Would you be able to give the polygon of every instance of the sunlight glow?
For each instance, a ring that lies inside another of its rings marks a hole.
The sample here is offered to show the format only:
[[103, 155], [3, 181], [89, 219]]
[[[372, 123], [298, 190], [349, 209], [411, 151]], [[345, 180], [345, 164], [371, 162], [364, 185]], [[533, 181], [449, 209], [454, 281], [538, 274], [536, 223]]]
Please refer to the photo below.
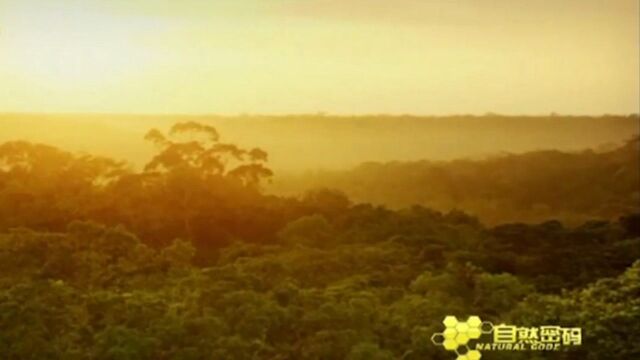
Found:
[[154, 56], [148, 47], [144, 47], [141, 41], [150, 27], [136, 23], [137, 28], [132, 28], [111, 19], [108, 14], [102, 14], [84, 9], [73, 11], [44, 7], [22, 7], [13, 10], [3, 34], [4, 55], [2, 59], [6, 66], [35, 85], [52, 89], [61, 90], [91, 91], [107, 83], [124, 82], [131, 76], [144, 70], [152, 63]]
[[477, 1], [428, 1], [400, 0], [392, 6], [386, 0], [312, 1], [286, 0], [234, 0], [161, 2], [153, 0], [0, 0], [0, 112], [29, 112], [220, 113], [267, 113], [274, 114], [327, 112], [333, 114], [383, 113], [458, 114], [495, 112], [506, 114], [592, 114], [637, 112], [639, 102], [638, 23], [638, 1], [603, 2], [596, 0], [568, 0], [557, 2], [531, 2], [524, 0], [497, 0], [481, 6]]

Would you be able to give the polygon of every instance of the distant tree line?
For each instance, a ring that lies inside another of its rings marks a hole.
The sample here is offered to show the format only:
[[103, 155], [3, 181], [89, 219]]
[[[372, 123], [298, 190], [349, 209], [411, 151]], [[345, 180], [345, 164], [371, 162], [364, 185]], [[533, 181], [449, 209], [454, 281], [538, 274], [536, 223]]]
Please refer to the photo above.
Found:
[[366, 163], [348, 171], [320, 171], [299, 175], [279, 176], [270, 190], [282, 194], [292, 194], [319, 187], [328, 187], [342, 191], [355, 201], [385, 205], [394, 208], [401, 208], [417, 204], [444, 211], [462, 209], [491, 224], [519, 221], [538, 222], [553, 218], [576, 224], [593, 219], [615, 219], [622, 214], [640, 211], [640, 149], [637, 135], [623, 145], [598, 151], [589, 149], [579, 152], [563, 152], [555, 150], [544, 150], [518, 154], [505, 154], [481, 160], [429, 161], [374, 163]]

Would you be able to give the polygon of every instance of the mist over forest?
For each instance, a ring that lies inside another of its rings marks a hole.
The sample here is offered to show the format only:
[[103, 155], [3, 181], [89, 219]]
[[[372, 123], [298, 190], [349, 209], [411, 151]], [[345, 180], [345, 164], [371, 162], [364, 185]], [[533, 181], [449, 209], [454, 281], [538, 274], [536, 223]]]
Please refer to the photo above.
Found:
[[441, 116], [383, 115], [337, 116], [320, 114], [271, 116], [249, 115], [227, 116], [131, 115], [86, 115], [0, 114], [0, 141], [20, 139], [49, 144], [74, 152], [80, 151], [125, 160], [141, 168], [153, 155], [154, 147], [140, 140], [150, 128], [168, 128], [176, 122], [195, 121], [215, 126], [224, 137], [240, 145], [261, 147], [268, 150], [270, 157], [270, 167], [276, 171], [276, 176], [319, 170], [346, 170], [367, 162], [474, 159], [480, 159], [506, 153], [520, 153], [539, 150], [580, 151], [587, 149], [611, 149], [622, 144], [640, 131], [637, 115], [573, 116], [552, 115], [546, 116], [503, 116], [492, 114], [481, 116]]
[[275, 193], [292, 195], [310, 189], [326, 187], [342, 191], [356, 202], [366, 202], [399, 209], [418, 204], [442, 211], [463, 209], [490, 224], [509, 222], [539, 222], [552, 217], [574, 225], [594, 218], [605, 219], [614, 219], [622, 213], [640, 211], [640, 149], [637, 135], [620, 145], [601, 146], [597, 148], [578, 151], [540, 150], [516, 154], [505, 153], [482, 159], [462, 159], [447, 161], [414, 161], [368, 162], [346, 171], [318, 171], [278, 177], [269, 189]]
[[440, 330], [445, 315], [479, 315], [484, 320], [534, 326], [549, 324], [584, 328], [582, 345], [558, 351], [533, 353], [515, 352], [489, 354], [496, 359], [630, 359], [640, 354], [640, 347], [630, 334], [640, 333], [640, 272], [639, 145], [637, 116], [515, 118], [493, 116], [452, 118], [291, 116], [267, 118], [214, 118], [3, 115], [0, 149], [0, 352], [5, 359], [273, 359], [378, 359], [450, 359], [452, 354], [431, 343], [430, 336]]
[[269, 116], [251, 115], [225, 116], [150, 115], [0, 114], [3, 129], [0, 140], [22, 139], [53, 145], [74, 153], [94, 154], [124, 161], [134, 169], [140, 169], [154, 156], [155, 146], [142, 140], [149, 128], [168, 128], [176, 122], [193, 121], [214, 126], [222, 135], [222, 140], [229, 139], [241, 146], [256, 146], [269, 151], [269, 168], [275, 172], [264, 185], [264, 191], [276, 195], [295, 196], [314, 189], [329, 188], [344, 192], [353, 201], [370, 203], [398, 209], [418, 204], [443, 211], [462, 209], [491, 224], [513, 221], [539, 222], [553, 217], [576, 224], [594, 217], [612, 219], [622, 212], [636, 210], [639, 204], [637, 150], [632, 140], [640, 133], [639, 115], [565, 116], [554, 114], [546, 116], [505, 116], [494, 114], [479, 116], [418, 116], [404, 115], [334, 116], [325, 114]]

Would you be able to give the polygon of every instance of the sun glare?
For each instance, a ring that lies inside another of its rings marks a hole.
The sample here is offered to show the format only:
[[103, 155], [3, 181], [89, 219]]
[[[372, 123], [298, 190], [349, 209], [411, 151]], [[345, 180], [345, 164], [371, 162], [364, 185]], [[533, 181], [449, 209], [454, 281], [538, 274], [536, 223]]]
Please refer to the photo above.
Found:
[[426, 1], [404, 0], [393, 7], [383, 0], [318, 1], [204, 0], [163, 1], [149, 0], [0, 0], [0, 111], [23, 112], [229, 113], [313, 113], [321, 111], [337, 114], [376, 113], [419, 113], [426, 114], [485, 113], [526, 114], [565, 113], [590, 114], [638, 112], [638, 34], [637, 1], [625, 0], [609, 6], [598, 0], [574, 0], [524, 5], [525, 1], [501, 0], [499, 6], [480, 6], [474, 0], [454, 1], [440, 0]]
[[112, 21], [107, 14], [85, 11], [57, 11], [53, 9], [40, 9], [24, 8], [14, 10], [8, 24], [3, 31], [3, 45], [8, 49], [3, 60], [6, 66], [11, 69], [14, 75], [26, 78], [35, 86], [45, 87], [58, 90], [89, 90], [109, 83], [126, 81], [129, 77], [147, 68], [154, 57], [143, 44], [144, 29], [127, 28], [127, 25]]

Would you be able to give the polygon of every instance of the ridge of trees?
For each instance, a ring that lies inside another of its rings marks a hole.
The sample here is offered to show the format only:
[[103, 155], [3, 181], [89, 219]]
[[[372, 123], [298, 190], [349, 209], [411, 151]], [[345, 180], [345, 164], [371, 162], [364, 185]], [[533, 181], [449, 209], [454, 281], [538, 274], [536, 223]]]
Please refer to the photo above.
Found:
[[317, 187], [327, 187], [339, 190], [355, 201], [385, 205], [396, 209], [419, 204], [442, 211], [462, 209], [491, 224], [524, 221], [533, 223], [552, 218], [576, 224], [596, 218], [605, 219], [615, 219], [621, 214], [640, 211], [640, 154], [639, 137], [635, 136], [622, 145], [599, 151], [589, 149], [579, 152], [563, 152], [555, 150], [543, 150], [518, 154], [504, 154], [481, 160], [464, 159], [451, 161], [384, 162], [369, 162], [347, 171], [321, 171], [299, 175], [279, 176], [270, 190], [277, 194], [293, 194]]

